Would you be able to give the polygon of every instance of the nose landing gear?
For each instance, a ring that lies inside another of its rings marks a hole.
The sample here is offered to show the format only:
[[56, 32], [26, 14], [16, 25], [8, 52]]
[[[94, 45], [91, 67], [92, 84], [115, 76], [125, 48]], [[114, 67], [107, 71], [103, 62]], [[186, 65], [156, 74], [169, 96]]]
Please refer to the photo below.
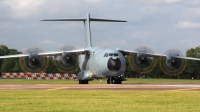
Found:
[[122, 84], [122, 79], [117, 77], [109, 77], [107, 80], [107, 84]]

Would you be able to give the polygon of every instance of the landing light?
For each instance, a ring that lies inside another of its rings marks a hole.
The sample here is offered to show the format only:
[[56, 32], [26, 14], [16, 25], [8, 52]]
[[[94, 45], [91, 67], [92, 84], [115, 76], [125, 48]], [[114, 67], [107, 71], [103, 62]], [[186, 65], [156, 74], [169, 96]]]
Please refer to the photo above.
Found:
[[90, 73], [90, 77], [92, 77], [93, 73]]

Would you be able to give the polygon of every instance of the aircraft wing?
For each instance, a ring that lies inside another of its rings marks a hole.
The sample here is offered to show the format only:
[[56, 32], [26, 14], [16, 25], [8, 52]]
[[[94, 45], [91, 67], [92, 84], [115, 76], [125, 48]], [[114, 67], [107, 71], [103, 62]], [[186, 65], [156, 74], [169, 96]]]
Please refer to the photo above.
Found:
[[[140, 52], [128, 50], [118, 50], [124, 55], [137, 54]], [[143, 53], [147, 55], [145, 56], [153, 56], [166, 57], [166, 55], [157, 54], [147, 53]]]
[[26, 54], [17, 54], [15, 55], [10, 55], [0, 56], [0, 59], [11, 58], [13, 58], [26, 57], [30, 55]]
[[59, 55], [63, 53], [73, 53], [71, 54], [75, 53], [82, 54], [88, 52], [88, 50], [84, 49], [80, 49], [78, 50], [74, 50], [66, 51], [52, 52], [39, 53], [38, 55], [42, 55], [49, 56]]
[[[124, 55], [137, 54], [140, 52], [128, 50], [118, 50]], [[158, 54], [146, 53], [142, 53], [146, 55], [146, 56], [153, 57], [167, 57], [167, 55]], [[191, 60], [195, 60], [200, 61], [200, 58], [186, 57], [174, 56], [175, 58], [186, 59]]]
[[188, 57], [175, 57], [178, 58], [184, 59], [193, 60], [200, 61], [200, 58], [196, 58]]
[[121, 50], [117, 49], [124, 55], [135, 54], [137, 54], [137, 51], [125, 50]]
[[[36, 55], [43, 56], [50, 56], [61, 55], [63, 53], [75, 53], [82, 54], [88, 52], [88, 50], [84, 49], [78, 49], [80, 50], [75, 50], [65, 51], [53, 52], [49, 52], [39, 53]], [[31, 54], [17, 54], [15, 55], [10, 55], [0, 56], [0, 59], [13, 58], [27, 57]]]

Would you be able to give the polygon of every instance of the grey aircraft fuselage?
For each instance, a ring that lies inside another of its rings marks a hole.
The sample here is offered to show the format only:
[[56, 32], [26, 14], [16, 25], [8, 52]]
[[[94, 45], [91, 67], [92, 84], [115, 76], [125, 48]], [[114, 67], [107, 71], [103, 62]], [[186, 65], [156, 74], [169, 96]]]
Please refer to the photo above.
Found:
[[[124, 73], [126, 66], [126, 62], [124, 57], [122, 53], [115, 48], [107, 48], [109, 47], [102, 48], [94, 47], [90, 47], [86, 49], [88, 49], [90, 53], [89, 54], [79, 55], [79, 66], [81, 70], [82, 71], [87, 70], [88, 72], [84, 79], [82, 80], [88, 80], [91, 78], [98, 78], [111, 77], [115, 77], [119, 76], [120, 77], [124, 75]], [[86, 58], [89, 57], [89, 59]], [[83, 63], [85, 62], [86, 64]], [[87, 56], [88, 55], [90, 56]]]

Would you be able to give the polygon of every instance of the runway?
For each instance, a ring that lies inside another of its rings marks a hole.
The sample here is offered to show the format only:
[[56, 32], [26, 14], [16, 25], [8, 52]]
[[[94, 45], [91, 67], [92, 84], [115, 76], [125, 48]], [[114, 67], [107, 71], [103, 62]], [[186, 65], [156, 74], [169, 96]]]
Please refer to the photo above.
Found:
[[72, 84], [29, 84], [31, 85], [23, 84], [14, 84], [16, 85], [10, 84], [0, 84], [0, 90], [156, 90], [160, 91], [169, 90], [173, 90], [190, 91], [200, 91], [200, 84], [123, 84], [119, 85], [115, 84], [90, 84], [86, 85]]

